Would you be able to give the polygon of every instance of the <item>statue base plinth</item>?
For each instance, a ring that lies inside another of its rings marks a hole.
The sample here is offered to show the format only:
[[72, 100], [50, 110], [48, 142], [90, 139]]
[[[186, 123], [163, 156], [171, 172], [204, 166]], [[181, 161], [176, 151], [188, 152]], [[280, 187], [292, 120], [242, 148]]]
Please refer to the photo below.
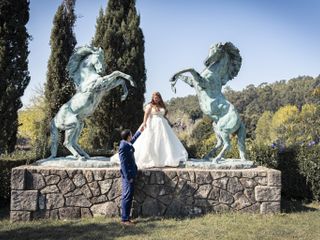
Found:
[[36, 161], [34, 165], [40, 166], [59, 167], [80, 168], [96, 168], [107, 167], [111, 167], [115, 165], [114, 163], [110, 162], [110, 158], [105, 157], [101, 156], [90, 157], [89, 159], [84, 160], [80, 160], [73, 156], [68, 156], [66, 157], [60, 157], [49, 159], [43, 159]]
[[252, 168], [256, 167], [253, 161], [247, 161], [249, 160], [244, 161], [240, 159], [223, 159], [216, 163], [208, 160], [202, 159], [194, 159], [192, 158], [187, 160], [184, 167], [188, 168], [192, 168], [211, 169], [245, 169]]
[[[260, 167], [247, 169], [210, 169], [188, 168], [163, 168], [139, 170], [136, 180], [132, 213], [134, 217], [148, 217], [152, 216], [169, 217], [189, 217], [214, 212], [235, 211], [253, 213], [280, 213], [281, 191], [281, 171]], [[41, 219], [75, 219], [98, 216], [119, 217], [121, 208], [122, 180], [119, 167], [99, 168], [78, 168], [39, 166], [30, 165], [12, 168], [11, 181], [11, 208], [10, 217], [11, 221], [27, 221]]]

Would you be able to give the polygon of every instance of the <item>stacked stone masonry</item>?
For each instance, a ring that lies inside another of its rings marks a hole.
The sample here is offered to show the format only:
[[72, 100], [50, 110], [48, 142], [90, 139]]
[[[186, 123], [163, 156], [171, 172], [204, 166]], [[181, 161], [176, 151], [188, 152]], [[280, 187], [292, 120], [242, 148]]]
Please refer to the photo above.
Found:
[[[175, 217], [192, 216], [212, 212], [239, 211], [257, 213], [275, 213], [280, 212], [281, 189], [281, 175], [280, 171], [259, 167], [252, 169], [230, 170], [211, 170], [180, 168], [156, 169], [139, 171], [135, 186], [135, 192], [132, 212], [133, 216], [162, 216]], [[121, 188], [121, 177], [118, 168], [98, 168], [93, 169], [53, 168], [34, 166], [21, 166], [12, 170], [11, 189], [11, 221], [27, 221], [35, 219], [72, 219], [102, 215], [112, 217], [120, 215]]]

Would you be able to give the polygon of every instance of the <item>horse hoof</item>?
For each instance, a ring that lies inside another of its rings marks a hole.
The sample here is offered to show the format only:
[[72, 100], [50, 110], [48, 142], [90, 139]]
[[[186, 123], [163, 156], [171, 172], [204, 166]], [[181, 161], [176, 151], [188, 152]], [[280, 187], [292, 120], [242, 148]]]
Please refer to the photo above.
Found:
[[212, 163], [219, 164], [219, 161], [222, 159], [220, 158], [214, 158], [212, 161]]
[[81, 156], [77, 159], [81, 161], [86, 161], [86, 158], [83, 156]]

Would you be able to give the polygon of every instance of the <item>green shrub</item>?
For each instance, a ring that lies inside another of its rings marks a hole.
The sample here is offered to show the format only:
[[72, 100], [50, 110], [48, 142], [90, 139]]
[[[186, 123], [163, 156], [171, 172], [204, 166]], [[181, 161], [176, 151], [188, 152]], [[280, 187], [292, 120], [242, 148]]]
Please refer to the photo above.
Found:
[[247, 153], [248, 159], [257, 163], [257, 165], [264, 166], [269, 168], [273, 168], [281, 171], [282, 187], [282, 197], [286, 199], [310, 199], [312, 198], [310, 189], [307, 183], [306, 178], [301, 172], [299, 168], [299, 161], [297, 158], [297, 154], [301, 148], [297, 147], [285, 148], [282, 146], [275, 146], [259, 145], [252, 143], [248, 145], [248, 149]]
[[253, 161], [259, 166], [264, 166], [269, 168], [273, 168], [277, 169], [278, 167], [278, 157], [279, 149], [264, 145], [258, 145], [254, 143], [248, 143], [246, 144], [247, 150], [247, 159], [251, 161]]
[[299, 166], [301, 174], [306, 177], [307, 182], [311, 185], [310, 186], [312, 192], [313, 198], [319, 201], [320, 199], [320, 146], [319, 144], [317, 145], [301, 147], [299, 153], [297, 154], [297, 158], [299, 162]]
[[299, 167], [299, 160], [296, 155], [300, 152], [301, 148], [291, 146], [293, 147], [283, 149], [283, 150], [279, 151], [278, 156], [278, 165], [277, 169], [281, 171], [282, 175], [282, 194], [285, 199], [304, 199], [304, 200], [312, 198], [311, 190], [307, 182], [306, 177], [302, 173]]
[[190, 136], [193, 139], [198, 142], [204, 139], [206, 139], [211, 136], [213, 132], [212, 121], [212, 120], [207, 117], [204, 117], [203, 119], [199, 121], [193, 130]]
[[236, 136], [232, 136], [231, 139], [231, 146], [230, 150], [226, 152], [224, 158], [229, 158], [236, 159], [240, 158], [239, 153], [238, 146], [238, 142], [237, 144], [238, 138]]
[[199, 141], [198, 143], [193, 146], [194, 148], [194, 154], [196, 158], [202, 158], [207, 154], [208, 154], [211, 149], [215, 146], [216, 141], [215, 134], [210, 134], [212, 135], [208, 135], [207, 138], [204, 139]]

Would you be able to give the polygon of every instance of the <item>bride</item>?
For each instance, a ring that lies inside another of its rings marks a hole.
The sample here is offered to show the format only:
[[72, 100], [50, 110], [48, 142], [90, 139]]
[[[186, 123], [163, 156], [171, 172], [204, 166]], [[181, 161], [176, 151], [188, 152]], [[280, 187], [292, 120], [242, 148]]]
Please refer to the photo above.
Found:
[[[166, 117], [167, 113], [166, 107], [159, 92], [154, 92], [152, 95], [152, 101], [146, 106], [145, 111], [143, 124], [144, 130], [133, 145], [135, 149], [134, 155], [136, 163], [139, 169], [158, 167], [178, 167], [180, 162], [185, 162], [188, 157], [187, 151], [177, 137], [170, 126]], [[119, 162], [118, 154], [117, 154], [110, 158], [112, 162]]]

